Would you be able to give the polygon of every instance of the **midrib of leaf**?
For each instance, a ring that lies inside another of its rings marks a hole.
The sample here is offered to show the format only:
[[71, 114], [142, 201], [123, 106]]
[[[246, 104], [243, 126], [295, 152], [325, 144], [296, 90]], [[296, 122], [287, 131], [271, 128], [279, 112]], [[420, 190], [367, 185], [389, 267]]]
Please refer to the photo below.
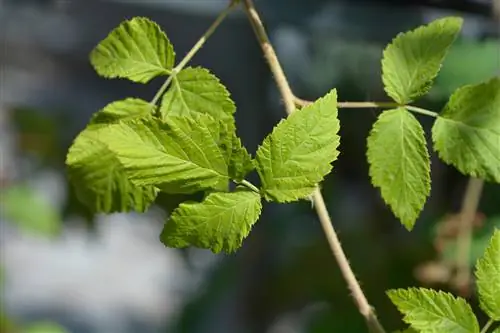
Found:
[[[132, 42], [132, 43], [138, 52], [141, 56], [143, 61], [147, 62], [143, 52], [141, 50], [139, 46], [136, 42], [132, 35], [128, 30], [129, 29], [125, 29], [128, 37], [127, 39]], [[153, 54], [155, 58], [157, 64], [161, 64], [160, 58], [159, 57], [151, 41], [151, 39], [147, 38], [147, 42], [149, 46], [148, 54]], [[147, 35], [147, 31], [143, 29], [140, 29], [142, 33]], [[164, 67], [159, 66], [155, 66], [164, 70]], [[125, 26], [126, 28], [130, 26]]]

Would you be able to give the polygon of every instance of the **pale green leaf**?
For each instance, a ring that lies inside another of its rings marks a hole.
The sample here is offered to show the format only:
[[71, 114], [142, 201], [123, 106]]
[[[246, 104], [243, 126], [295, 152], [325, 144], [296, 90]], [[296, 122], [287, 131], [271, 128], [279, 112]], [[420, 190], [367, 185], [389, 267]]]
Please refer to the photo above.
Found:
[[229, 253], [236, 251], [241, 246], [243, 241], [248, 235], [253, 225], [257, 220], [262, 208], [260, 194], [251, 191], [240, 190], [230, 193], [211, 193], [201, 203], [191, 202], [182, 203], [174, 212], [162, 231], [161, 240], [166, 246], [177, 248], [192, 246], [209, 249], [215, 253], [222, 251]]
[[81, 132], [75, 140], [69, 150], [66, 161], [69, 178], [75, 189], [78, 198], [94, 211], [107, 213], [116, 212], [136, 211], [141, 212], [146, 211], [156, 197], [157, 191], [153, 186], [136, 186], [127, 178], [125, 170], [119, 160], [107, 146], [105, 141], [100, 141], [100, 134], [107, 132], [107, 127], [102, 125], [91, 125]]
[[491, 333], [500, 333], [500, 326], [499, 326]]
[[135, 82], [146, 83], [157, 76], [170, 74], [175, 60], [175, 54], [172, 45], [165, 34], [157, 24], [146, 18], [137, 17], [130, 20], [125, 21], [116, 28], [103, 40], [94, 48], [90, 55], [90, 60], [92, 65], [99, 75], [109, 78], [125, 78]]
[[423, 129], [417, 119], [409, 112], [403, 108], [399, 108], [383, 112], [376, 121], [367, 140], [367, 156], [369, 164], [369, 173], [374, 186], [380, 188], [382, 197], [391, 208], [394, 213], [408, 230], [412, 229], [416, 220], [421, 212], [430, 193], [430, 161]]
[[91, 122], [92, 124], [105, 123], [114, 123], [118, 121], [142, 118], [146, 118], [152, 116], [155, 107], [148, 102], [137, 98], [127, 98], [127, 99], [116, 101], [109, 104], [101, 110], [93, 115]]
[[178, 115], [182, 116], [196, 113], [209, 114], [217, 120], [227, 120], [233, 121], [233, 115], [236, 109], [228, 91], [215, 75], [211, 74], [206, 68], [197, 67], [184, 69], [174, 76], [169, 90], [164, 94], [161, 105], [160, 110], [163, 119], [170, 115]]
[[263, 194], [267, 201], [288, 202], [306, 198], [311, 194], [317, 185], [332, 169], [331, 163], [336, 160], [338, 154], [339, 138], [337, 134], [339, 130], [339, 121], [337, 117], [337, 95], [335, 89], [312, 104], [294, 112], [286, 119], [282, 120], [266, 138], [258, 149], [256, 156], [257, 170], [261, 178]]
[[490, 318], [500, 322], [500, 229], [496, 229], [486, 250], [483, 257], [479, 259], [476, 265], [476, 273], [479, 298], [481, 307]]
[[421, 96], [425, 95], [431, 87], [434, 79], [437, 75], [449, 48], [456, 38], [460, 31], [463, 20], [457, 17], [449, 17], [436, 20], [429, 24], [408, 32], [398, 34], [386, 48], [383, 54], [382, 65], [382, 77], [385, 89], [388, 95], [397, 102], [401, 104], [406, 104]]
[[125, 169], [129, 179], [137, 185], [154, 185], [170, 193], [191, 193], [210, 188], [227, 188], [229, 179], [228, 172], [228, 167], [224, 154], [218, 144], [220, 133], [219, 122], [208, 115], [200, 114], [194, 114], [188, 117], [182, 116], [169, 116], [165, 122], [156, 119], [123, 122], [109, 126], [106, 131], [101, 132], [100, 140], [105, 143], [117, 157]]
[[434, 148], [443, 161], [454, 166], [464, 174], [500, 183], [500, 78], [497, 77], [479, 85], [469, 85], [458, 89], [452, 96], [433, 126], [432, 133]]
[[401, 289], [389, 290], [387, 293], [390, 299], [404, 316], [403, 320], [413, 328], [422, 333], [479, 333], [479, 325], [475, 316], [469, 304], [463, 299], [444, 292], [421, 288], [411, 288], [407, 289]]

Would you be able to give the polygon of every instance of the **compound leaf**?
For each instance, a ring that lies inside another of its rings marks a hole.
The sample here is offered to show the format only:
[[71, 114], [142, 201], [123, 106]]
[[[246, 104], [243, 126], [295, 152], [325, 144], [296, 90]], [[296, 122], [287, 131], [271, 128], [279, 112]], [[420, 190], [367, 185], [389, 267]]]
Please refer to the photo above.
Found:
[[105, 213], [135, 211], [142, 212], [146, 210], [156, 197], [157, 191], [153, 186], [135, 186], [127, 177], [124, 168], [118, 159], [103, 141], [99, 139], [100, 133], [107, 130], [105, 126], [99, 125], [91, 125], [80, 133], [69, 150], [66, 161], [69, 178], [75, 189], [78, 198], [94, 211]]
[[257, 170], [261, 179], [263, 196], [269, 201], [288, 202], [305, 198], [309, 196], [323, 177], [331, 171], [332, 167], [331, 163], [337, 158], [338, 154], [337, 148], [340, 140], [337, 134], [339, 130], [339, 121], [337, 117], [337, 95], [335, 89], [312, 104], [294, 112], [276, 126], [271, 134], [266, 137], [256, 154]]
[[91, 124], [106, 123], [114, 123], [118, 121], [140, 118], [146, 118], [151, 116], [154, 109], [154, 106], [144, 100], [136, 98], [129, 98], [113, 102], [109, 104], [104, 108], [98, 112], [94, 114], [91, 120]]
[[123, 122], [109, 126], [100, 138], [112, 150], [126, 170], [128, 178], [137, 185], [155, 185], [168, 193], [191, 193], [210, 188], [227, 188], [229, 179], [228, 174], [228, 166], [223, 153], [218, 145], [220, 133], [219, 123], [208, 115], [195, 114], [188, 117], [172, 116], [167, 118], [165, 122], [155, 119]]
[[412, 229], [416, 220], [421, 212], [430, 193], [430, 161], [423, 129], [417, 119], [403, 107], [383, 112], [373, 126], [367, 141], [367, 156], [369, 164], [369, 173], [374, 186], [380, 188], [383, 199], [391, 208], [394, 213], [408, 230]]
[[167, 246], [177, 248], [183, 248], [189, 246], [195, 246], [201, 248], [209, 249], [215, 253], [222, 251], [229, 253], [236, 251], [241, 245], [244, 238], [248, 236], [252, 226], [257, 221], [262, 208], [260, 194], [250, 191], [239, 190], [231, 193], [223, 193], [217, 192], [209, 194], [202, 203], [188, 202], [183, 203], [173, 212], [169, 221], [167, 221], [160, 237], [162, 242]]
[[421, 96], [425, 95], [431, 87], [434, 79], [437, 75], [449, 48], [456, 38], [460, 31], [463, 20], [457, 17], [449, 17], [436, 20], [429, 24], [408, 32], [398, 34], [386, 48], [383, 54], [382, 65], [382, 77], [385, 89], [388, 95], [397, 102], [401, 104], [406, 104]]
[[500, 78], [496, 77], [486, 82], [476, 85], [470, 85], [459, 88], [450, 98], [447, 104], [433, 126], [432, 133], [434, 148], [443, 161], [454, 166], [464, 174], [500, 183]]
[[165, 34], [157, 24], [146, 18], [137, 17], [130, 20], [125, 21], [116, 28], [103, 40], [94, 48], [90, 55], [90, 60], [92, 65], [99, 75], [108, 78], [125, 78], [135, 82], [146, 83], [157, 76], [170, 74], [175, 60], [175, 54], [172, 45]]
[[469, 304], [462, 298], [453, 296], [452, 294], [423, 288], [410, 288], [408, 289], [401, 289], [389, 290], [387, 293], [390, 299], [404, 316], [403, 320], [413, 328], [422, 333], [479, 333], [479, 325], [475, 316]]
[[500, 229], [495, 229], [489, 245], [486, 250], [483, 257], [479, 259], [476, 265], [476, 269], [477, 285], [479, 294], [479, 298], [481, 307], [490, 318], [500, 322]]
[[187, 67], [173, 77], [172, 83], [168, 91], [164, 94], [161, 105], [160, 110], [163, 119], [170, 115], [188, 115], [192, 113], [196, 113], [209, 114], [216, 119], [227, 120], [233, 121], [233, 115], [236, 109], [228, 91], [215, 75], [211, 74], [207, 69], [199, 67], [193, 68]]

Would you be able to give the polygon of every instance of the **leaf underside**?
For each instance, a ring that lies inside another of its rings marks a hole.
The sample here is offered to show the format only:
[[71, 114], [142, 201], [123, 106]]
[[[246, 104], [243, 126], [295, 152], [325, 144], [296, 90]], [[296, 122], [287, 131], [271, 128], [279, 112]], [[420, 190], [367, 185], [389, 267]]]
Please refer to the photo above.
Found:
[[383, 54], [382, 65], [382, 77], [385, 90], [390, 97], [397, 102], [402, 105], [406, 104], [426, 94], [431, 87], [434, 79], [437, 75], [446, 54], [459, 33], [462, 25], [463, 19], [456, 17], [450, 17], [436, 20], [429, 24], [408, 32], [398, 34], [386, 48]]
[[193, 202], [184, 202], [172, 213], [171, 218], [167, 221], [160, 237], [162, 242], [167, 246], [177, 248], [192, 246], [209, 249], [215, 253], [222, 251], [229, 253], [236, 251], [242, 244], [244, 238], [248, 236], [252, 226], [257, 221], [262, 208], [260, 194], [251, 191], [237, 190], [236, 192], [226, 193], [211, 193], [201, 203]]
[[391, 208], [394, 213], [408, 230], [412, 229], [416, 220], [421, 212], [430, 193], [430, 161], [423, 129], [417, 119], [403, 107], [383, 112], [374, 124], [367, 141], [367, 156], [369, 164], [369, 171], [372, 183], [376, 187], [380, 188], [383, 199]]
[[103, 40], [93, 49], [90, 55], [90, 60], [92, 65], [99, 75], [108, 78], [125, 78], [135, 82], [146, 83], [157, 76], [170, 74], [172, 68], [175, 60], [175, 54], [172, 45], [165, 34], [156, 23], [146, 18], [137, 17], [122, 23], [116, 28]]
[[434, 148], [437, 152], [439, 157], [446, 163], [454, 166], [463, 174], [495, 182], [500, 184], [500, 78], [496, 77], [484, 83], [476, 85], [469, 85], [458, 89], [450, 98], [447, 104], [433, 126], [432, 133]]

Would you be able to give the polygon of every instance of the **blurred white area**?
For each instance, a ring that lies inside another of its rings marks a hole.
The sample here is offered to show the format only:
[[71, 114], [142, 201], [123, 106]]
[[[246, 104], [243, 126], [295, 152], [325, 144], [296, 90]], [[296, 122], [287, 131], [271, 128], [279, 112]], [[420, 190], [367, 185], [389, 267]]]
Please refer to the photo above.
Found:
[[14, 232], [3, 232], [1, 247], [2, 261], [5, 271], [4, 299], [8, 309], [15, 313], [35, 312], [40, 309], [48, 309], [75, 315], [87, 322], [94, 323], [105, 322], [108, 328], [113, 321], [119, 326], [131, 315], [154, 325], [160, 325], [169, 319], [181, 305], [185, 289], [192, 288], [186, 267], [177, 252], [165, 248], [157, 239], [162, 227], [153, 216], [134, 216], [117, 214], [99, 217], [97, 224], [97, 239], [90, 238], [83, 229], [73, 226], [65, 227], [60, 238], [55, 240], [44, 239]]

